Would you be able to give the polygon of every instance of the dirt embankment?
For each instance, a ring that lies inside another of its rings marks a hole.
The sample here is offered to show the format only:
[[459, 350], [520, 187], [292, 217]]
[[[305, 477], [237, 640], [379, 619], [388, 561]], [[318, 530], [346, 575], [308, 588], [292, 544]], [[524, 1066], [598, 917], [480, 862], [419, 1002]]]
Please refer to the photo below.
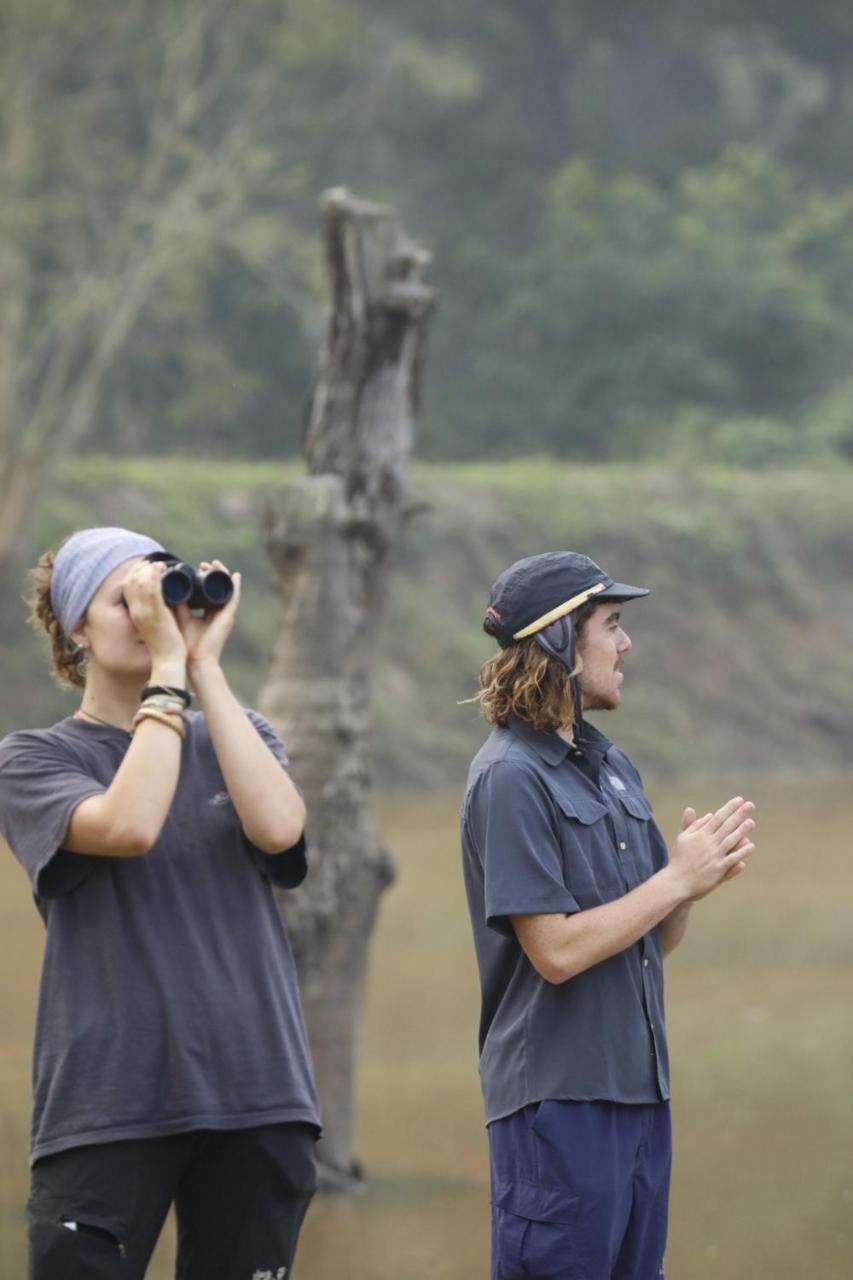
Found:
[[[511, 560], [538, 550], [568, 548], [586, 551], [616, 577], [652, 587], [651, 598], [626, 607], [624, 619], [635, 645], [626, 665], [625, 702], [617, 714], [599, 718], [600, 726], [629, 750], [646, 773], [815, 771], [848, 766], [853, 755], [853, 469], [762, 473], [656, 467], [587, 467], [535, 459], [501, 465], [417, 466], [412, 481], [426, 508], [412, 520], [401, 546], [376, 686], [376, 765], [378, 782], [430, 787], [459, 781], [485, 730], [475, 707], [457, 705], [476, 691], [477, 668], [493, 647], [480, 630], [486, 592], [493, 577]], [[262, 507], [295, 472], [275, 464], [183, 464], [160, 461], [125, 463], [86, 458], [70, 467], [59, 489], [43, 502], [20, 562], [19, 589], [35, 553], [77, 526], [113, 522], [143, 528], [188, 559], [216, 554], [245, 573], [245, 597], [229, 660], [234, 683], [250, 702], [265, 678], [277, 622], [277, 602], [261, 536]], [[74, 704], [50, 686], [39, 652], [25, 629], [22, 606], [18, 622], [7, 619], [7, 690], [0, 729], [49, 722]]]

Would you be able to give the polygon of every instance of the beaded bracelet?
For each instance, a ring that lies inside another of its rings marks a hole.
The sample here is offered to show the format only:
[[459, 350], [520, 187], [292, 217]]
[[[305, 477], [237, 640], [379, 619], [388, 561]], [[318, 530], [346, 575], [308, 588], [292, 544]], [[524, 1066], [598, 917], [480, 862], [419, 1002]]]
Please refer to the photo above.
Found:
[[147, 707], [161, 710], [171, 714], [179, 715], [183, 720], [185, 716], [184, 704], [178, 700], [162, 696], [156, 695], [146, 698], [143, 702], [140, 709]]
[[186, 719], [186, 713], [182, 705], [179, 701], [157, 696], [153, 696], [142, 703], [134, 718], [138, 718], [141, 712], [147, 709], [154, 710], [175, 718], [185, 723]]
[[171, 728], [184, 740], [186, 739], [186, 730], [182, 722], [182, 717], [160, 711], [154, 708], [147, 708], [143, 707], [136, 714], [132, 723], [132, 731], [136, 729], [141, 722], [146, 719], [153, 719]]
[[141, 702], [146, 701], [150, 696], [157, 695], [162, 695], [177, 698], [183, 703], [184, 708], [188, 709], [191, 704], [192, 696], [189, 690], [180, 687], [162, 686], [146, 686], [142, 691], [140, 697]]

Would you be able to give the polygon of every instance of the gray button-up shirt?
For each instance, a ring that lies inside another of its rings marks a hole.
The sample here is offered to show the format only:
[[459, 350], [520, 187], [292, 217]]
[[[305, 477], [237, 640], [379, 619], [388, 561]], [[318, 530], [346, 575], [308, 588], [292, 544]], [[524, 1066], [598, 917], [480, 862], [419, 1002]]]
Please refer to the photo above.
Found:
[[463, 867], [481, 982], [480, 1071], [488, 1122], [542, 1099], [609, 1100], [624, 1103], [656, 1102], [669, 1097], [668, 1057], [663, 1007], [663, 961], [657, 927], [632, 946], [561, 984], [549, 984], [532, 966], [518, 942], [508, 917], [517, 914], [574, 913], [618, 899], [665, 866], [669, 856], [633, 763], [592, 725], [584, 725], [589, 752], [583, 769], [572, 762], [572, 747], [555, 733], [542, 733], [515, 717], [508, 726], [495, 728], [471, 764], [462, 813]]

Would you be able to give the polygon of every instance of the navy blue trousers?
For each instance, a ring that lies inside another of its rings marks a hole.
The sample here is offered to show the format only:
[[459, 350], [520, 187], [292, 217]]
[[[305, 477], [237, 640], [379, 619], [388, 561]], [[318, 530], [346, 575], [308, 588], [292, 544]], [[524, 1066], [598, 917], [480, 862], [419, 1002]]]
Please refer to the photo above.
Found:
[[492, 1280], [661, 1280], [666, 1239], [671, 1158], [671, 1128], [668, 1102], [644, 1105], [546, 1100], [491, 1123], [488, 1128], [492, 1193]]

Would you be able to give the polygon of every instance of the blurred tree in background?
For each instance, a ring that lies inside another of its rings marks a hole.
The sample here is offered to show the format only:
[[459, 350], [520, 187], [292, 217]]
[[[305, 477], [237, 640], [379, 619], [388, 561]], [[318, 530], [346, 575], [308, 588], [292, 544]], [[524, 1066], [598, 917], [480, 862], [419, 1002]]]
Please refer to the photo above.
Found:
[[[198, 446], [202, 423], [206, 442], [227, 439], [237, 453], [260, 443], [240, 437], [261, 383], [275, 396], [296, 359], [302, 374], [308, 357], [297, 358], [302, 330], [292, 317], [304, 296], [313, 296], [298, 214], [300, 203], [313, 204], [314, 182], [299, 158], [308, 153], [309, 107], [281, 113], [280, 87], [289, 75], [297, 83], [302, 73], [297, 29], [282, 40], [282, 6], [260, 0], [146, 0], [115, 7], [109, 0], [8, 0], [3, 12], [0, 81], [3, 315], [0, 339], [0, 563], [7, 554], [45, 468], [83, 443], [135, 451]], [[323, 73], [323, 49], [312, 49], [312, 76]]]
[[713, 165], [683, 172], [669, 189], [624, 172], [607, 180], [585, 160], [570, 161], [549, 183], [540, 230], [533, 248], [504, 266], [504, 281], [472, 338], [469, 353], [473, 382], [492, 389], [491, 404], [477, 401], [469, 407], [473, 437], [503, 453], [518, 451], [519, 423], [548, 451], [602, 459], [645, 454], [673, 446], [691, 422], [719, 447], [726, 437], [712, 424], [752, 418], [778, 425], [763, 432], [774, 459], [804, 455], [805, 411], [819, 404], [825, 387], [842, 378], [851, 360], [850, 299], [853, 204], [849, 190], [835, 196], [802, 189], [788, 170], [759, 151], [734, 148]]
[[801, 6], [757, 0], [660, 0], [644, 7], [616, 0], [261, 0], [4, 0], [0, 21], [0, 283], [4, 300], [0, 340], [0, 558], [46, 460], [83, 446], [122, 453], [169, 452], [254, 456], [298, 452], [322, 316], [315, 202], [323, 187], [342, 183], [399, 205], [407, 222], [431, 240], [443, 304], [428, 360], [422, 451], [435, 457], [503, 456], [536, 451], [591, 458], [709, 449], [744, 462], [853, 449], [853, 219], [848, 139], [853, 121], [853, 13], [839, 0]]

